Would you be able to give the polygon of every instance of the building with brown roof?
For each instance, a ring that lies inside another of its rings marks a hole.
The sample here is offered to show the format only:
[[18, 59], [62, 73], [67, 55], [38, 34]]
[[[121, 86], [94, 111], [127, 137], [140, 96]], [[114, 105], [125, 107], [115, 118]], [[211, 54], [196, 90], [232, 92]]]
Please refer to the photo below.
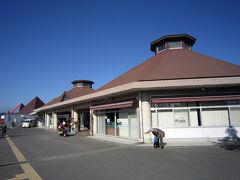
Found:
[[20, 109], [18, 113], [18, 114], [22, 115], [26, 114], [25, 115], [33, 113], [34, 110], [39, 108], [43, 106], [44, 104], [44, 103], [40, 98], [36, 96], [34, 99], [32, 99], [25, 107], [22, 103]]
[[[67, 111], [73, 122], [73, 127], [76, 128], [76, 126], [84, 128], [83, 122], [87, 121], [92, 135], [109, 135], [114, 136], [147, 142], [151, 140], [151, 136], [143, 133], [152, 128], [159, 128], [165, 131], [166, 138], [217, 138], [226, 136], [225, 130], [231, 125], [240, 131], [240, 66], [191, 51], [196, 39], [186, 34], [168, 35], [156, 40], [151, 43], [151, 49], [156, 55], [96, 90], [89, 93], [71, 98], [67, 91], [54, 100], [43, 107], [36, 110], [37, 114], [43, 114], [43, 118], [46, 122], [48, 128], [52, 118], [53, 128], [57, 128], [58, 116]], [[81, 115], [87, 112], [89, 116]]]
[[[37, 97], [33, 98], [25, 107], [22, 103], [18, 105], [15, 109], [10, 112], [7, 112], [4, 116], [5, 121], [8, 127], [12, 127], [21, 126], [23, 122], [27, 119], [31, 119], [34, 120], [35, 118], [35, 114], [34, 110], [39, 108], [43, 106], [44, 104], [44, 103], [40, 98], [36, 96]], [[19, 111], [18, 113], [14, 113], [14, 112], [19, 109]]]
[[[46, 126], [52, 128], [57, 128], [59, 124], [65, 121], [70, 125], [70, 124], [74, 125], [74, 129], [81, 130], [85, 130], [90, 128], [89, 119], [90, 115], [89, 110], [89, 104], [84, 104], [79, 106], [82, 108], [77, 110], [78, 105], [77, 107], [76, 105], [74, 110], [70, 107], [56, 108], [55, 113], [51, 113], [50, 112], [49, 117], [42, 113], [39, 114], [39, 119], [41, 125], [42, 123], [45, 127], [45, 118], [49, 118], [48, 119]], [[58, 104], [69, 102], [70, 100], [93, 93], [96, 90], [92, 89], [92, 84], [94, 84], [94, 82], [87, 80], [74, 80], [76, 81], [72, 81], [73, 87], [73, 88], [68, 91], [64, 91], [61, 95], [56, 98], [55, 98], [46, 104], [41, 108], [45, 109], [47, 109], [52, 106], [56, 106]], [[75, 116], [79, 116], [76, 119], [75, 123], [71, 122], [73, 118], [72, 112], [75, 112]], [[58, 120], [54, 122], [54, 118]]]

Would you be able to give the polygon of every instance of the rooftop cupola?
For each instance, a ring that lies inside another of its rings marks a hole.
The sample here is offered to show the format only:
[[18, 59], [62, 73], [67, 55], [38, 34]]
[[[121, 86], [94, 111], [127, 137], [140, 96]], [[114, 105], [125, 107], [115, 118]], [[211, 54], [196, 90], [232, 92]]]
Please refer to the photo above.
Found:
[[85, 80], [74, 80], [76, 81], [72, 81], [73, 87], [88, 87], [92, 88], [92, 84], [94, 84], [94, 82], [93, 81]]
[[195, 38], [190, 36], [186, 34], [179, 34], [175, 35], [167, 35], [160, 38], [156, 40], [151, 43], [151, 51], [155, 52], [155, 54], [159, 53], [166, 50], [177, 49], [186, 49], [191, 51], [194, 44], [196, 40]]

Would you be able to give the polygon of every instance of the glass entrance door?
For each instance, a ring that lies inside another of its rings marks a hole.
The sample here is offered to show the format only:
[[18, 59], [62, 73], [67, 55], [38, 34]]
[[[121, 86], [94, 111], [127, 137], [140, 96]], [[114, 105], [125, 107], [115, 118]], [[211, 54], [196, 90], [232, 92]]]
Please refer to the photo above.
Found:
[[103, 113], [99, 113], [98, 116], [98, 134], [105, 134], [105, 114]]
[[115, 113], [113, 112], [108, 112], [110, 113], [105, 113], [105, 129], [106, 135], [116, 136], [115, 135]]

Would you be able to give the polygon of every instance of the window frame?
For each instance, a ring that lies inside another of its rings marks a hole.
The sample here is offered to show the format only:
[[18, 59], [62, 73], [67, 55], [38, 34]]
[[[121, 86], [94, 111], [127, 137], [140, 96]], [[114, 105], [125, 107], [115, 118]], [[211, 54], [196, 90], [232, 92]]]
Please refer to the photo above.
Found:
[[[174, 40], [176, 41], [169, 41], [168, 44], [168, 49], [178, 49], [183, 49], [183, 45], [182, 41]], [[170, 45], [171, 42], [179, 42], [181, 46], [179, 47], [173, 47], [171, 48]]]
[[[231, 108], [240, 108], [240, 104], [236, 105], [230, 105], [230, 102], [232, 101], [228, 101], [228, 105], [212, 106], [202, 106], [201, 101], [199, 105], [199, 106], [180, 107], [158, 107], [158, 104], [153, 104], [150, 109], [151, 111], [156, 113], [155, 116], [156, 116], [155, 120], [156, 120], [155, 124], [158, 125], [159, 125], [158, 116], [159, 111], [164, 110], [172, 110], [173, 114], [173, 123], [174, 121], [174, 111], [177, 110], [188, 110], [188, 113], [189, 113], [194, 109], [199, 109], [200, 111], [201, 117], [202, 115], [202, 110], [207, 109], [220, 109], [227, 108], [228, 112], [228, 126], [232, 124], [231, 121]], [[222, 125], [208, 126], [203, 126], [202, 123], [200, 125], [196, 126], [191, 126], [189, 122], [188, 126], [182, 127], [173, 126], [165, 127], [163, 128], [205, 128], [222, 127], [226, 127], [226, 125]], [[188, 121], [190, 122], [191, 120], [190, 114], [188, 114], [189, 117]], [[202, 119], [199, 120], [202, 122]], [[152, 116], [151, 117], [152, 119]]]

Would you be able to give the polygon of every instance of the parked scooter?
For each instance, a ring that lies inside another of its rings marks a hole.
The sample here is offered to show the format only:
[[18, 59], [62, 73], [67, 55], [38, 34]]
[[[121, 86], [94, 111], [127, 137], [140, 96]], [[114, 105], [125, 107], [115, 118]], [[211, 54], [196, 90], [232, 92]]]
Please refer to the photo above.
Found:
[[57, 133], [61, 136], [65, 136], [63, 137], [69, 136], [68, 129], [66, 125], [65, 124], [64, 122], [63, 124], [59, 126], [58, 131], [59, 129], [59, 133]]
[[69, 134], [67, 128], [63, 128], [65, 129], [61, 129], [59, 133], [57, 133], [61, 136], [65, 136], [63, 137], [69, 136]]

